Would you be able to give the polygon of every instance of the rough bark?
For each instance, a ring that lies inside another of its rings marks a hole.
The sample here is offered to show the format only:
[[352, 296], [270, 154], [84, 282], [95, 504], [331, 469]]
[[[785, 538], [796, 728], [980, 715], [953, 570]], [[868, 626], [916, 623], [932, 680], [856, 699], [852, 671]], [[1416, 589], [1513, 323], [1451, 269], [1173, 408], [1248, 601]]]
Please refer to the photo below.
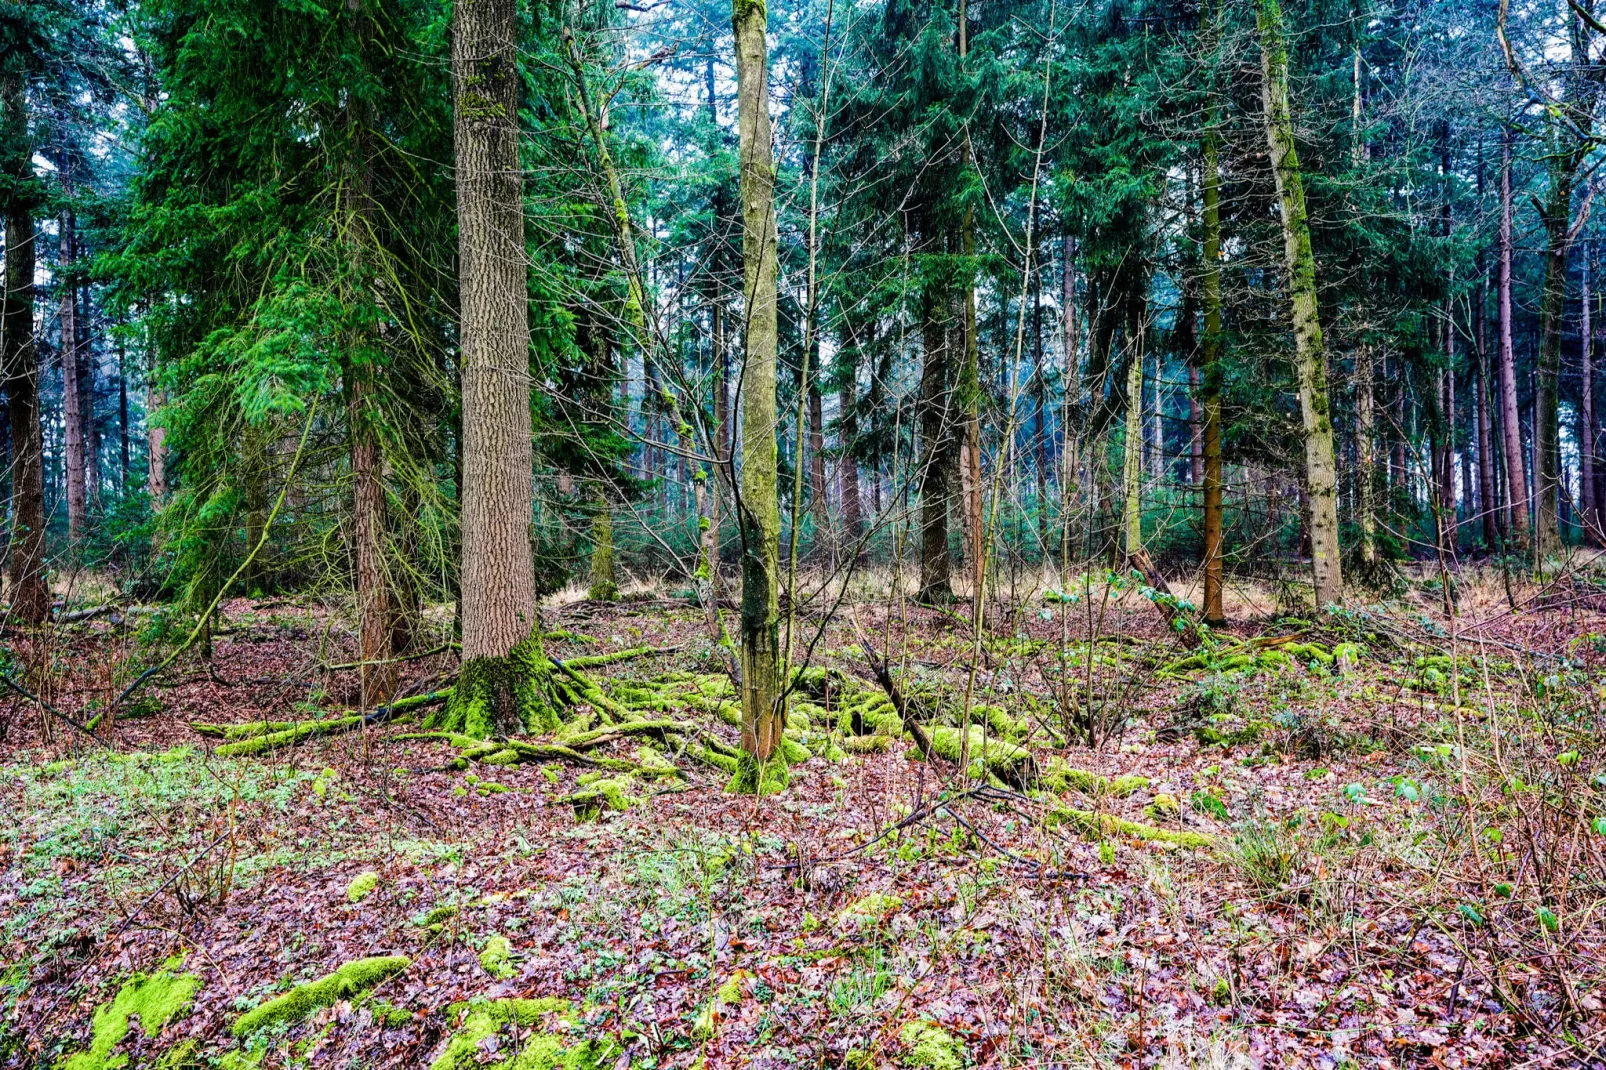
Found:
[[1358, 526], [1361, 540], [1360, 553], [1363, 561], [1369, 568], [1377, 562], [1376, 529], [1376, 495], [1377, 465], [1373, 354], [1369, 347], [1362, 345], [1357, 351], [1355, 358], [1356, 422], [1355, 426], [1357, 465], [1356, 477]]
[[786, 719], [779, 664], [779, 514], [777, 490], [777, 232], [774, 199], [775, 172], [768, 95], [767, 11], [763, 0], [733, 0], [732, 16], [737, 68], [739, 157], [743, 233], [742, 252], [746, 314], [741, 386], [743, 449], [738, 516], [742, 539], [741, 664], [742, 715], [741, 744], [744, 758], [731, 785], [733, 790], [763, 793], [784, 783], [784, 761], [777, 752]]
[[1511, 174], [1512, 135], [1509, 128], [1502, 131], [1501, 154], [1498, 285], [1497, 290], [1499, 332], [1498, 345], [1501, 414], [1507, 479], [1507, 544], [1509, 549], [1520, 550], [1527, 545], [1529, 527], [1527, 481], [1519, 419], [1519, 407], [1513, 347], [1512, 292], [1512, 230], [1513, 216]]
[[1143, 354], [1132, 339], [1128, 341], [1134, 350], [1130, 356], [1126, 386], [1127, 409], [1123, 453], [1123, 533], [1125, 553], [1129, 559], [1135, 558], [1142, 549], [1142, 527], [1141, 494], [1143, 441], [1142, 399], [1143, 395]]
[[9, 194], [5, 209], [6, 244], [3, 322], [0, 326], [0, 364], [5, 381], [12, 460], [11, 533], [9, 571], [10, 614], [24, 622], [41, 623], [49, 617], [49, 594], [46, 582], [43, 454], [34, 312], [36, 233], [26, 186], [32, 175], [23, 74], [14, 62], [5, 62], [0, 78], [0, 143], [12, 150], [4, 161]]
[[931, 285], [923, 299], [922, 334], [924, 354], [919, 402], [921, 450], [918, 479], [921, 508], [921, 540], [919, 601], [930, 604], [952, 600], [951, 573], [952, 566], [948, 536], [948, 517], [954, 468], [950, 414], [952, 376], [950, 351], [954, 333], [950, 323], [951, 301], [943, 286]]
[[[76, 313], [76, 289], [70, 274], [75, 257], [73, 212], [64, 209], [58, 219], [58, 227], [61, 283], [58, 314], [59, 346], [63, 385], [63, 420], [69, 545], [77, 545], [86, 533], [87, 509], [85, 466], [85, 428]], [[71, 196], [70, 166], [63, 157], [61, 167], [63, 194]]]
[[1559, 160], [1551, 166], [1551, 187], [1543, 218], [1547, 237], [1546, 270], [1541, 299], [1541, 334], [1535, 381], [1534, 470], [1534, 545], [1537, 561], [1561, 550], [1559, 515], [1561, 474], [1559, 448], [1559, 390], [1562, 328], [1565, 309], [1569, 253], [1573, 176]]
[[1593, 358], [1591, 271], [1591, 259], [1587, 245], [1581, 266], [1580, 393], [1576, 432], [1580, 455], [1580, 523], [1587, 539], [1599, 543], [1600, 527], [1596, 511], [1593, 375]]
[[543, 687], [532, 553], [529, 538], [533, 496], [527, 293], [522, 192], [517, 123], [519, 92], [516, 4], [511, 0], [460, 0], [455, 5], [452, 61], [460, 259], [462, 436], [461, 569], [462, 670], [446, 720], [473, 734], [509, 734], [556, 721]]
[[1222, 367], [1220, 362], [1222, 321], [1219, 147], [1214, 96], [1207, 97], [1204, 133], [1201, 142], [1201, 301], [1203, 312], [1203, 332], [1200, 342], [1200, 403], [1202, 419], [1201, 434], [1204, 619], [1210, 625], [1224, 624], [1223, 581]]
[[1310, 532], [1316, 603], [1319, 607], [1337, 602], [1343, 597], [1336, 496], [1336, 468], [1323, 335], [1319, 320], [1315, 271], [1301, 170], [1297, 155], [1288, 98], [1288, 65], [1282, 13], [1277, 0], [1258, 0], [1258, 22], [1261, 40], [1265, 129], [1279, 198], [1292, 303], [1292, 317], [1305, 443], [1306, 487], [1310, 504]]

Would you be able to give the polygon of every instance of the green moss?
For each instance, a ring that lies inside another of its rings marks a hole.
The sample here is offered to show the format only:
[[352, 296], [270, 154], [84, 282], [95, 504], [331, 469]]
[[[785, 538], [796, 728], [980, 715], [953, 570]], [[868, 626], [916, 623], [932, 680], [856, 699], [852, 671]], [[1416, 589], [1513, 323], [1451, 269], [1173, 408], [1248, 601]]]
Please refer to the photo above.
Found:
[[543, 732], [555, 730], [560, 723], [551, 666], [543, 651], [539, 631], [534, 631], [504, 657], [480, 657], [467, 659], [460, 668], [458, 682], [443, 708], [426, 720], [424, 727], [456, 732], [478, 739], [487, 739], [514, 731]]
[[776, 751], [762, 766], [754, 756], [744, 753], [737, 757], [733, 774], [725, 789], [735, 794], [768, 795], [777, 793], [785, 789], [789, 782], [789, 769], [783, 748]]
[[334, 972], [318, 980], [300, 985], [241, 1016], [233, 1026], [233, 1035], [242, 1038], [273, 1024], [298, 1021], [321, 1008], [365, 992], [410, 965], [410, 960], [403, 956], [377, 956], [346, 963]]
[[366, 871], [353, 878], [346, 889], [346, 896], [349, 902], [356, 903], [361, 901], [379, 887], [380, 877], [377, 872]]
[[413, 1012], [395, 1005], [384, 999], [374, 999], [368, 1007], [373, 1020], [383, 1028], [401, 1028], [413, 1022], [416, 1017]]
[[500, 935], [493, 935], [487, 941], [485, 948], [479, 956], [480, 965], [494, 978], [504, 980], [513, 977], [517, 971], [512, 962], [512, 948], [508, 939]]
[[571, 1003], [560, 999], [504, 999], [455, 1005], [454, 1013], [466, 1013], [462, 1024], [449, 1039], [443, 1053], [431, 1065], [431, 1070], [466, 1070], [483, 1065], [501, 1066], [511, 1070], [607, 1070], [618, 1056], [619, 1048], [611, 1038], [591, 1039], [574, 1042], [570, 1032], [538, 1033], [506, 1046], [512, 1053], [509, 1058], [482, 1063], [482, 1042], [498, 1035], [504, 1028], [537, 1026], [547, 1015], [558, 1015], [569, 1027], [579, 1024]]
[[1197, 848], [1211, 847], [1215, 842], [1213, 838], [1199, 833], [1166, 829], [1118, 818], [1112, 815], [1061, 806], [1055, 806], [1044, 816], [1048, 828], [1069, 825], [1095, 837], [1118, 836], [1147, 841], [1171, 843], [1186, 847]]
[[845, 907], [837, 916], [837, 925], [851, 925], [862, 928], [879, 924], [902, 907], [904, 901], [900, 896], [878, 892], [867, 895]]
[[934, 1022], [923, 1020], [908, 1023], [899, 1033], [906, 1050], [899, 1062], [904, 1066], [925, 1068], [929, 1070], [961, 1070], [964, 1064], [964, 1048], [961, 1042]]
[[[1034, 768], [1030, 753], [1024, 749], [988, 733], [980, 726], [972, 725], [968, 727], [970, 764], [967, 773], [972, 779], [986, 779], [989, 775], [1010, 783], [1020, 783], [1030, 778]], [[951, 762], [959, 762], [961, 755], [962, 737], [958, 729], [950, 726], [932, 726], [928, 731], [933, 750], [941, 757]]]
[[92, 1038], [89, 1050], [69, 1056], [59, 1064], [62, 1070], [110, 1070], [128, 1065], [128, 1056], [113, 1053], [113, 1049], [130, 1033], [130, 1017], [137, 1016], [145, 1036], [154, 1038], [168, 1022], [189, 1006], [200, 983], [196, 975], [173, 973], [181, 962], [180, 958], [165, 962], [162, 969], [150, 975], [135, 974], [121, 988], [112, 1001], [96, 1010], [92, 1020]]
[[252, 736], [218, 746], [215, 752], [221, 756], [242, 756], [256, 754], [295, 744], [317, 736], [342, 732], [355, 728], [363, 720], [359, 715], [326, 720], [301, 722], [290, 728]]
[[1040, 785], [1058, 794], [1074, 789], [1088, 795], [1124, 797], [1149, 786], [1149, 778], [1139, 775], [1124, 775], [1111, 778], [1092, 772], [1071, 767], [1062, 758], [1051, 757], [1040, 776]]
[[642, 800], [631, 792], [635, 785], [634, 778], [629, 776], [617, 777], [597, 777], [593, 774], [581, 778], [581, 789], [563, 799], [573, 807], [577, 820], [584, 821], [594, 821], [605, 811], [624, 812]]
[[877, 734], [870, 735], [849, 735], [842, 738], [841, 747], [849, 753], [861, 754], [882, 753], [890, 750], [896, 741], [893, 736]]
[[779, 752], [788, 765], [799, 765], [805, 763], [813, 757], [812, 753], [805, 745], [789, 736], [783, 734], [780, 744]]

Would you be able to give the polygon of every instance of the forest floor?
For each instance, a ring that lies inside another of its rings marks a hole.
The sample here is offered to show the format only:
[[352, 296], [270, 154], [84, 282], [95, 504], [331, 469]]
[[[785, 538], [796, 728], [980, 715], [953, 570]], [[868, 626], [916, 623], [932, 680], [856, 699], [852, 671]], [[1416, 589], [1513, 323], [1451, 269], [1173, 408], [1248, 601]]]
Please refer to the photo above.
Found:
[[[183, 662], [96, 746], [18, 697], [0, 709], [0, 1065], [100, 1070], [116, 1066], [549, 1067], [1002, 1067], [1606, 1066], [1606, 749], [1600, 708], [1606, 649], [1606, 581], [1586, 574], [1506, 594], [1499, 578], [1467, 572], [1453, 629], [1431, 588], [1383, 605], [1298, 620], [1266, 613], [1241, 621], [1191, 661], [1139, 592], [1094, 586], [1073, 601], [1036, 598], [993, 626], [971, 701], [1010, 711], [995, 726], [1033, 756], [990, 784], [918, 754], [906, 738], [861, 744], [863, 725], [813, 725], [813, 751], [776, 796], [728, 795], [722, 771], [664, 749], [681, 775], [626, 780], [614, 799], [573, 800], [591, 768], [575, 762], [463, 763], [447, 741], [396, 738], [418, 727], [391, 724], [227, 758], [191, 723], [290, 720], [337, 713], [351, 700], [347, 637], [326, 607], [289, 600], [226, 603], [208, 663]], [[549, 653], [566, 658], [652, 646], [663, 652], [589, 670], [608, 689], [721, 667], [697, 606], [660, 597], [608, 606], [579, 600], [548, 608]], [[935, 723], [963, 709], [973, 644], [967, 624], [950, 613], [863, 603], [821, 629], [814, 658], [873, 689], [853, 621], [892, 659]], [[131, 626], [108, 616], [52, 631], [48, 656], [57, 708], [85, 715], [142, 654]], [[407, 663], [403, 689], [424, 692], [453, 668], [447, 653]], [[290, 991], [291, 1012], [248, 1030], [241, 1015]], [[673, 711], [734, 744], [737, 730], [705, 708]], [[406, 957], [346, 971], [317, 991], [294, 987], [375, 955]], [[587, 753], [643, 758], [636, 736]], [[1107, 739], [1071, 741], [1091, 721]]]

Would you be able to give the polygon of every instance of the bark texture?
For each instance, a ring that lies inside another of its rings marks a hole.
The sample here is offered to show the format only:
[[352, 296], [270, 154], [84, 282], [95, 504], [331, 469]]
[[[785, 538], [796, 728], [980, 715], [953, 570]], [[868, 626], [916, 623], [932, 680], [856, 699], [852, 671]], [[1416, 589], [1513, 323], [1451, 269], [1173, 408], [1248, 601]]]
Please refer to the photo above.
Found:
[[775, 172], [768, 98], [767, 10], [763, 0], [733, 0], [732, 19], [736, 50], [740, 183], [743, 223], [743, 269], [746, 322], [741, 383], [743, 450], [738, 513], [742, 540], [741, 660], [742, 716], [741, 745], [745, 756], [731, 785], [733, 790], [762, 793], [784, 785], [784, 761], [778, 751], [785, 720], [779, 661], [779, 515], [777, 489], [777, 234], [774, 201]]
[[463, 669], [447, 717], [474, 734], [509, 734], [556, 719], [543, 699], [533, 563], [529, 534], [533, 499], [527, 292], [521, 176], [516, 119], [519, 96], [515, 0], [459, 0], [454, 9], [453, 63], [461, 299], [462, 480], [461, 497], [462, 564], [461, 577]]
[[1207, 624], [1224, 624], [1223, 569], [1222, 368], [1220, 364], [1222, 320], [1221, 269], [1221, 234], [1219, 200], [1219, 152], [1213, 104], [1207, 114], [1201, 149], [1201, 205], [1202, 247], [1201, 302], [1203, 310], [1203, 333], [1201, 339], [1201, 439], [1203, 532], [1204, 618]]
[[1292, 319], [1305, 441], [1306, 489], [1309, 500], [1311, 549], [1317, 606], [1337, 603], [1343, 595], [1337, 512], [1334, 437], [1329, 398], [1324, 340], [1318, 314], [1316, 278], [1303, 183], [1289, 107], [1287, 53], [1283, 20], [1278, 0], [1259, 0], [1258, 15], [1262, 57], [1264, 122], [1279, 198], [1292, 303]]
[[1509, 549], [1519, 550], [1527, 546], [1529, 528], [1527, 480], [1519, 421], [1519, 407], [1513, 347], [1512, 270], [1512, 227], [1513, 217], [1511, 175], [1512, 136], [1510, 130], [1502, 130], [1501, 156], [1498, 287], [1497, 292], [1499, 327], [1498, 354], [1501, 416], [1507, 476], [1507, 544]]
[[[64, 438], [69, 544], [76, 545], [85, 535], [87, 517], [85, 427], [76, 312], [76, 286], [72, 283], [70, 274], [75, 256], [75, 220], [71, 210], [64, 210], [58, 218], [59, 254], [63, 277], [59, 299], [59, 351], [62, 368]], [[71, 196], [70, 165], [62, 155], [62, 189], [65, 196]]]

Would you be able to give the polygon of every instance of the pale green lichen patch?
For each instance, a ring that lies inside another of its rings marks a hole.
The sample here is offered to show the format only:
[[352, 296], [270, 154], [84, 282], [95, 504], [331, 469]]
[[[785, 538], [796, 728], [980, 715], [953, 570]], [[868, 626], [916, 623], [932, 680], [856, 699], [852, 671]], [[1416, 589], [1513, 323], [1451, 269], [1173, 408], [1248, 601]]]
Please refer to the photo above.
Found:
[[200, 983], [195, 975], [174, 972], [181, 963], [181, 957], [164, 962], [163, 968], [150, 975], [136, 974], [125, 983], [111, 1002], [97, 1009], [92, 1020], [92, 1038], [89, 1050], [69, 1056], [60, 1065], [63, 1070], [110, 1070], [127, 1065], [128, 1056], [112, 1052], [130, 1032], [132, 1017], [137, 1017], [146, 1037], [155, 1037], [166, 1024], [189, 1006]]
[[900, 1038], [907, 1049], [899, 1061], [903, 1066], [923, 1068], [927, 1070], [961, 1070], [964, 1064], [964, 1048], [961, 1042], [934, 1022], [922, 1020], [908, 1023], [900, 1032]]
[[406, 956], [376, 956], [347, 963], [323, 978], [303, 984], [241, 1016], [233, 1027], [234, 1036], [243, 1037], [275, 1023], [297, 1021], [341, 999], [348, 999], [367, 991], [411, 964]]
[[373, 871], [366, 871], [355, 876], [348, 885], [346, 891], [346, 897], [349, 902], [356, 903], [363, 900], [380, 886], [380, 877], [378, 873]]
[[493, 935], [488, 939], [485, 947], [479, 957], [479, 961], [488, 974], [497, 979], [507, 979], [513, 977], [517, 971], [512, 961], [512, 949], [509, 939], [500, 935]]
[[[580, 1024], [570, 1001], [545, 997], [540, 999], [507, 999], [456, 1004], [450, 1010], [453, 1016], [463, 1015], [462, 1025], [450, 1036], [441, 1055], [431, 1064], [431, 1070], [465, 1070], [482, 1065], [500, 1066], [510, 1070], [601, 1070], [611, 1067], [620, 1050], [612, 1038], [582, 1039], [576, 1036]], [[522, 1030], [539, 1025], [553, 1015], [558, 1019], [551, 1031], [525, 1035]], [[508, 1057], [484, 1062], [484, 1052], [508, 1050]], [[490, 1039], [509, 1031], [508, 1043], [503, 1047]], [[520, 1037], [515, 1044], [512, 1035], [518, 1029]]]

